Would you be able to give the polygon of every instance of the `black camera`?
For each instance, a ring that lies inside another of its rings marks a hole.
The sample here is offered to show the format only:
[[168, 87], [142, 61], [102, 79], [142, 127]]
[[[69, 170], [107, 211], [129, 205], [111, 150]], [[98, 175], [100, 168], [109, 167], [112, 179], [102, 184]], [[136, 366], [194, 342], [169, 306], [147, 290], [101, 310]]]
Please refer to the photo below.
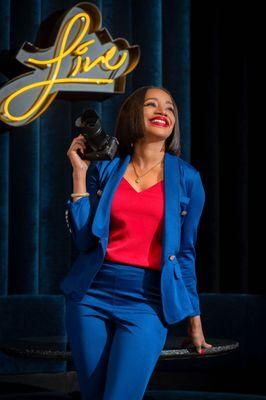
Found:
[[82, 134], [86, 138], [84, 154], [78, 149], [78, 155], [84, 160], [112, 160], [116, 154], [119, 142], [116, 137], [110, 136], [104, 132], [102, 128], [100, 119], [97, 114], [93, 109], [87, 109], [83, 111], [82, 115], [77, 118], [74, 125], [78, 128], [78, 134]]

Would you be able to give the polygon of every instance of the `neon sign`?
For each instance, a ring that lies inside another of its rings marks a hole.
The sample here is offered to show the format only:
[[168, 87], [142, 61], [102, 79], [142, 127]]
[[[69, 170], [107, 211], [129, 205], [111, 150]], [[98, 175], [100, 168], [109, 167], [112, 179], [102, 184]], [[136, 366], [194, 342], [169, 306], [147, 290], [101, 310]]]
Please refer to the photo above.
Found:
[[25, 125], [33, 121], [47, 109], [59, 92], [67, 92], [72, 94], [85, 91], [92, 98], [96, 93], [99, 99], [104, 98], [108, 95], [125, 92], [125, 76], [134, 70], [139, 61], [140, 53], [139, 46], [130, 46], [126, 40], [121, 38], [113, 40], [106, 28], [101, 29], [101, 15], [99, 9], [92, 3], [84, 2], [76, 5], [66, 13], [60, 25], [54, 45], [46, 49], [40, 49], [27, 42], [23, 44], [16, 57], [19, 62], [32, 69], [32, 71], [16, 78], [5, 84], [0, 90], [0, 119], [5, 123], [12, 126], [20, 126]]

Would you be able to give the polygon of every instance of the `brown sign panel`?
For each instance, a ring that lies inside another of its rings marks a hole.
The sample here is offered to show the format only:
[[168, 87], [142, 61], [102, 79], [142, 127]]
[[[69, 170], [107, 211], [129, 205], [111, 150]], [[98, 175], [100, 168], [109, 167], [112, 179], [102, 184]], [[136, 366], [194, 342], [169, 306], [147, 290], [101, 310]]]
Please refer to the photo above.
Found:
[[38, 48], [27, 41], [23, 44], [16, 57], [19, 62], [33, 70], [10, 81], [0, 89], [0, 119], [5, 123], [12, 126], [21, 126], [30, 123], [45, 111], [60, 92], [66, 92], [74, 98], [77, 93], [87, 93], [93, 99], [102, 99], [113, 94], [125, 92], [125, 76], [135, 69], [140, 57], [140, 46], [129, 46], [127, 40], [120, 38], [113, 40], [106, 28], [101, 29], [101, 13], [93, 3], [83, 2], [78, 4], [66, 12], [59, 29], [53, 46], [45, 49]]

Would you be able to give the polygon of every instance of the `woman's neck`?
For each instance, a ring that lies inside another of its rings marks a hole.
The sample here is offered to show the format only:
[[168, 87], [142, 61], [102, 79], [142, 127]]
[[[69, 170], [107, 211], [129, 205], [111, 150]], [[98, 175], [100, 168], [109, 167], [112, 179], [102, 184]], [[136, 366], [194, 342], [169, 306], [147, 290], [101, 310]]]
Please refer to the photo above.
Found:
[[[159, 163], [164, 161], [165, 154], [165, 150], [161, 149], [157, 151], [146, 151], [143, 149], [138, 149], [135, 147], [133, 153], [131, 157], [131, 162], [133, 161], [134, 165], [139, 169], [137, 170], [146, 170], [154, 166]], [[158, 166], [159, 167], [160, 163]]]

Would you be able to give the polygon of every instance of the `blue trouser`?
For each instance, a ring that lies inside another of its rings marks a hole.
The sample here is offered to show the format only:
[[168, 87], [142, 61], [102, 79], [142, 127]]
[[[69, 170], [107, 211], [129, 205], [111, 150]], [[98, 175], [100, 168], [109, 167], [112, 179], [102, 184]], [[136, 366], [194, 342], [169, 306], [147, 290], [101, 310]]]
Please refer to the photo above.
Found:
[[75, 302], [67, 297], [66, 306], [66, 328], [74, 365], [76, 369], [81, 392], [82, 400], [141, 400], [145, 394], [145, 390], [165, 343], [168, 330], [162, 311], [160, 284], [160, 276], [161, 272], [136, 266], [116, 263], [105, 260], [87, 291], [85, 296], [81, 302]]

